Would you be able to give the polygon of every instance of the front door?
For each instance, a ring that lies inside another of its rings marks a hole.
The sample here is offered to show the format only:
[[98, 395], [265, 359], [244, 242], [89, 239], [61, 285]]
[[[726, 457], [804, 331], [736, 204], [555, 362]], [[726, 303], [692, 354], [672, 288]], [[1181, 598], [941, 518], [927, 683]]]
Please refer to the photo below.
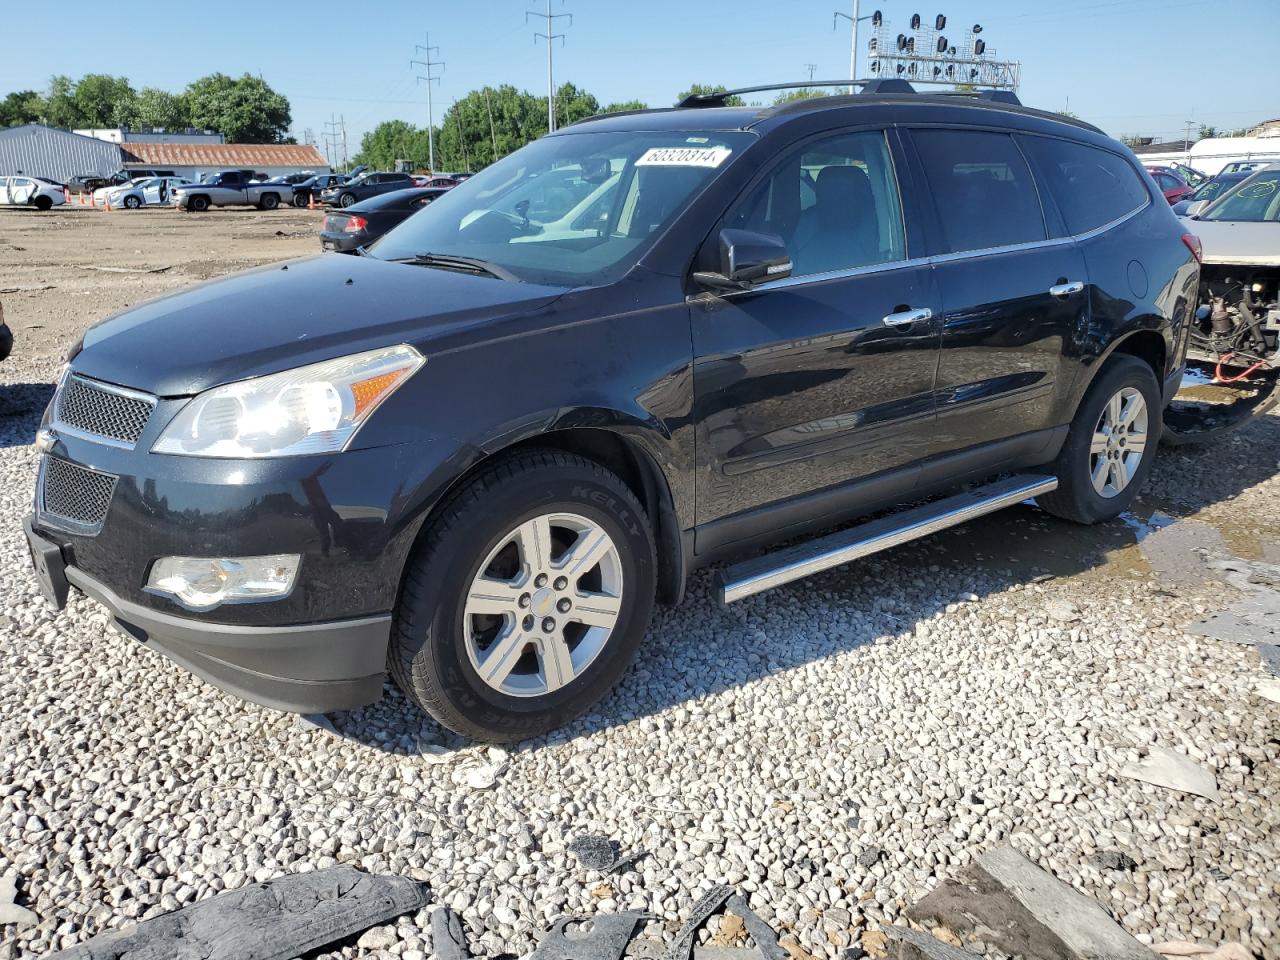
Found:
[[1076, 332], [1088, 326], [1088, 278], [1082, 252], [1068, 236], [1051, 238], [1030, 166], [1010, 134], [980, 130], [930, 129], [911, 131], [936, 216], [935, 269], [943, 305], [942, 343], [936, 383], [939, 444], [955, 452], [1001, 440], [1033, 444], [1035, 432], [1057, 425], [1054, 421], [1064, 357], [1071, 349]]
[[776, 235], [787, 244], [793, 263], [792, 277], [694, 304], [692, 314], [699, 469], [697, 482], [698, 550], [703, 552], [748, 536], [761, 508], [782, 507], [789, 518], [813, 506], [797, 499], [822, 490], [838, 493], [855, 481], [886, 474], [902, 493], [910, 489], [914, 462], [926, 454], [933, 442], [934, 403], [932, 393], [939, 338], [939, 303], [928, 263], [907, 260], [907, 238], [891, 150], [883, 129], [831, 135], [793, 149], [737, 200], [722, 226]]

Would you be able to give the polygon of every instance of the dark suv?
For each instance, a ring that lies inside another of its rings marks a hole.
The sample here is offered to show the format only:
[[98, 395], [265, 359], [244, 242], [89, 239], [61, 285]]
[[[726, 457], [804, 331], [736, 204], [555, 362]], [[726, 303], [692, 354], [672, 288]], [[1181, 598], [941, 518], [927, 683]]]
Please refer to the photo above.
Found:
[[[269, 706], [309, 712], [348, 708], [379, 699], [387, 670], [412, 699], [456, 732], [504, 740], [548, 730], [587, 708], [619, 679], [644, 635], [655, 601], [678, 602], [690, 569], [737, 554], [758, 554], [722, 572], [722, 600], [736, 599], [1032, 496], [1050, 513], [1086, 523], [1114, 517], [1129, 505], [1152, 465], [1166, 402], [1178, 388], [1197, 289], [1198, 249], [1130, 150], [1085, 123], [980, 96], [916, 94], [880, 82], [859, 93], [763, 107], [727, 107], [714, 95], [668, 109], [594, 118], [560, 130], [487, 167], [354, 257], [316, 257], [251, 271], [135, 307], [91, 329], [71, 356], [38, 437], [42, 458], [29, 540], [44, 590], [61, 605], [71, 584], [106, 605], [121, 629], [226, 689]], [[911, 509], [807, 541], [801, 537], [909, 501]], [[794, 545], [759, 556], [759, 547], [784, 538]]]
[[413, 179], [408, 173], [386, 173], [368, 172], [360, 175], [342, 184], [336, 184], [323, 190], [320, 196], [325, 203], [345, 207], [381, 194], [397, 190], [415, 187]]

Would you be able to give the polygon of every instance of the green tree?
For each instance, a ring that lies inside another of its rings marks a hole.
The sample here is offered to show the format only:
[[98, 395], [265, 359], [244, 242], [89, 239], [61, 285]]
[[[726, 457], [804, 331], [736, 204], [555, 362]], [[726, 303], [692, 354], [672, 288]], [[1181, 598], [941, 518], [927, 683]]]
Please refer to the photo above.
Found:
[[161, 89], [149, 87], [139, 91], [136, 97], [134, 114], [130, 121], [130, 125], [154, 127], [161, 127], [167, 130], [181, 129], [191, 125], [185, 101], [182, 97]]
[[773, 102], [775, 106], [794, 101], [828, 96], [833, 95], [833, 91], [819, 88], [803, 88], [780, 92], [775, 98]]
[[89, 127], [109, 127], [126, 125], [136, 109], [136, 93], [126, 78], [102, 74], [85, 74], [75, 85], [71, 96], [82, 125]]
[[37, 121], [43, 116], [45, 108], [44, 100], [37, 91], [25, 90], [9, 93], [0, 103], [0, 127], [16, 126]]
[[[360, 150], [354, 159], [357, 164], [366, 164], [374, 169], [390, 170], [396, 160], [406, 159], [419, 164], [419, 138], [425, 143], [425, 130], [419, 130], [403, 120], [383, 121], [363, 136]], [[425, 146], [422, 150], [425, 157]]]
[[48, 92], [45, 98], [45, 111], [43, 117], [44, 122], [52, 126], [69, 128], [86, 126], [85, 119], [74, 97], [75, 85], [68, 75], [54, 75], [50, 80]]
[[1201, 124], [1199, 128], [1199, 139], [1204, 139], [1217, 137], [1219, 135], [1215, 127], [1211, 125]]
[[603, 108], [602, 113], [614, 113], [627, 111], [644, 110], [648, 109], [648, 105], [642, 101], [636, 100], [631, 100], [612, 103]]
[[555, 102], [557, 126], [566, 126], [580, 120], [600, 113], [600, 104], [595, 96], [571, 83], [566, 83], [557, 89]]
[[[723, 91], [728, 88], [721, 84], [717, 85], [695, 83], [677, 95], [677, 103], [692, 95], [699, 94], [709, 94]], [[741, 96], [729, 96], [725, 102], [727, 106], [745, 106], [746, 102]]]
[[197, 80], [188, 86], [182, 95], [192, 126], [217, 130], [230, 142], [247, 143], [284, 143], [291, 118], [289, 101], [261, 79], [246, 73], [237, 80], [219, 72]]

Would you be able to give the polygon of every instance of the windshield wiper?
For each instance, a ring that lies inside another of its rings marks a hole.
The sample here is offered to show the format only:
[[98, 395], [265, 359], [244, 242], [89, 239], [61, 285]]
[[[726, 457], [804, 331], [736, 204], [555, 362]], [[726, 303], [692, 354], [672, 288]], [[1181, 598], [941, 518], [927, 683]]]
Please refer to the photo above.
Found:
[[409, 258], [404, 258], [403, 262], [463, 271], [483, 275], [510, 282], [519, 282], [519, 278], [504, 268], [478, 258], [423, 252]]

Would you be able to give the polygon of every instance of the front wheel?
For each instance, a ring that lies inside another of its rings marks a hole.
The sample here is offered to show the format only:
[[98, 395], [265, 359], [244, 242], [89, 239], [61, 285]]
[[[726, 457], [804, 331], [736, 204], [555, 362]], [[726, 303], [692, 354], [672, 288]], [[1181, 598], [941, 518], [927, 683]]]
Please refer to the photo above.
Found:
[[200, 196], [190, 198], [188, 205], [189, 210], [196, 212], [206, 212], [209, 208], [209, 201], [206, 197]]
[[141, 203], [140, 199], [136, 196], [130, 195], [125, 198], [124, 205], [127, 209], [134, 210], [138, 209], [140, 207]]
[[1058, 461], [1059, 489], [1036, 498], [1040, 506], [1052, 514], [1076, 522], [1091, 524], [1115, 518], [1130, 507], [1151, 470], [1162, 427], [1162, 404], [1159, 386], [1150, 365], [1130, 355], [1113, 355], [1089, 387], [1072, 422]]
[[269, 211], [277, 208], [279, 204], [279, 196], [273, 193], [263, 195], [260, 199], [259, 204], [260, 209]]
[[480, 740], [507, 741], [535, 736], [566, 723], [602, 698], [629, 664], [645, 632], [653, 608], [655, 551], [650, 525], [636, 497], [620, 479], [596, 463], [574, 455], [548, 450], [522, 453], [485, 469], [443, 507], [410, 558], [395, 615], [389, 662], [393, 679], [415, 702], [451, 730]]
[[341, 207], [345, 208], [349, 207], [355, 203], [356, 199], [354, 195], [350, 193], [342, 193], [339, 199], [339, 203]]
[[293, 198], [293, 206], [300, 208], [308, 207], [308, 196], [300, 193], [301, 194], [295, 194]]

